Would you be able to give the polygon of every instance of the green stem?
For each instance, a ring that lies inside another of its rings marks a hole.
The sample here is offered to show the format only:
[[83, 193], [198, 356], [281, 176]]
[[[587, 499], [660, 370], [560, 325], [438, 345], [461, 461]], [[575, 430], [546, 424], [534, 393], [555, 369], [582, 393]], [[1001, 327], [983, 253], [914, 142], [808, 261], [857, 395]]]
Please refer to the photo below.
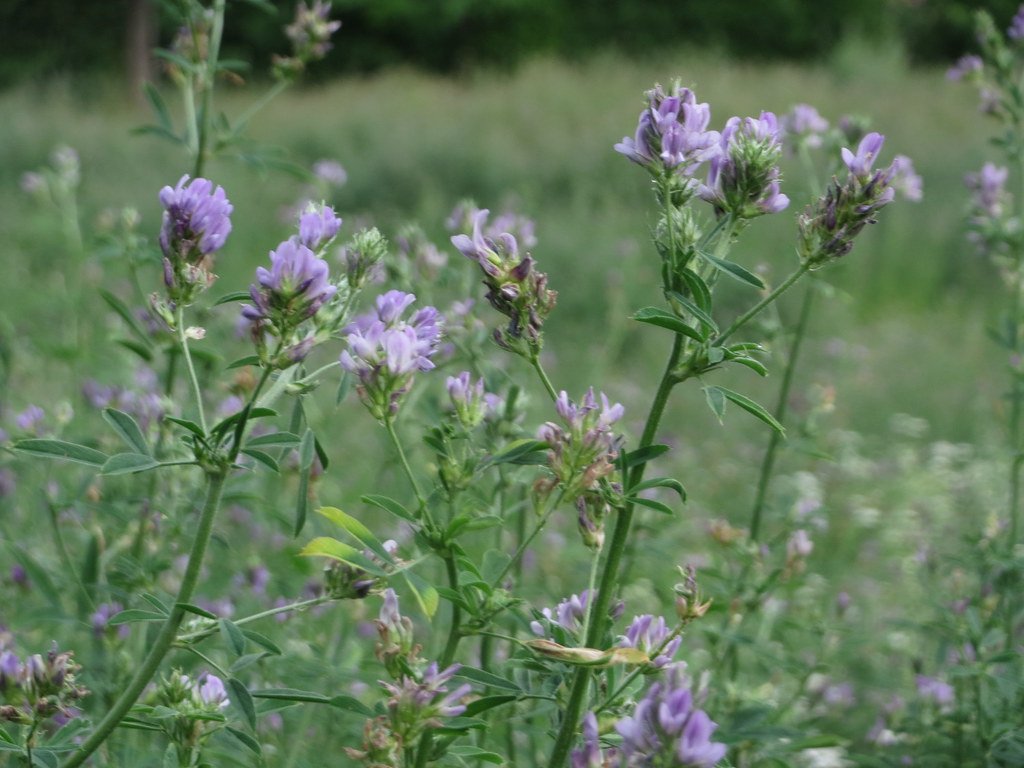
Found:
[[[790, 349], [776, 405], [773, 414], [779, 423], [783, 425], [787, 414], [789, 396], [802, 342], [805, 336], [813, 304], [815, 288], [812, 284], [804, 295], [799, 317]], [[763, 510], [770, 480], [781, 439], [781, 433], [772, 429], [767, 448], [762, 461], [750, 526], [750, 537], [752, 541], [758, 541]]]
[[198, 380], [185, 333], [184, 316], [184, 307], [178, 306], [175, 310], [175, 321], [177, 338], [182, 351], [189, 380], [198, 411], [199, 424], [205, 437], [208, 433], [208, 429], [204, 411], [202, 393]]
[[753, 307], [734, 321], [728, 328], [712, 341], [712, 346], [720, 346], [738, 330], [776, 300], [810, 270], [809, 264], [802, 264], [799, 268], [792, 273], [782, 282]]
[[[232, 620], [235, 625], [244, 625], [279, 614], [294, 611], [302, 611], [333, 600], [330, 596], [322, 595], [317, 597], [288, 604], [270, 609], [239, 619]], [[217, 626], [178, 636], [176, 642], [181, 643], [192, 643], [200, 641], [220, 631]]]
[[254, 116], [269, 103], [287, 87], [289, 83], [283, 80], [279, 80], [270, 88], [255, 102], [247, 109], [235, 121], [236, 131], [241, 131]]
[[[462, 638], [461, 627], [461, 607], [456, 603], [452, 601], [452, 611], [449, 630], [444, 648], [439, 661], [439, 669], [446, 669], [454, 660], [458, 644]], [[444, 561], [450, 588], [455, 592], [458, 588], [458, 573], [454, 558], [449, 554], [444, 557]]]
[[530, 360], [531, 364], [541, 380], [548, 394], [553, 401], [557, 401], [558, 395], [544, 369], [540, 362], [538, 353], [535, 349]]
[[401, 465], [416, 498], [419, 510], [428, 524], [430, 530], [434, 531], [436, 527], [419, 486], [394, 427], [393, 418], [389, 417], [384, 420], [384, 425], [398, 456]]
[[[593, 599], [593, 619], [584, 642], [587, 647], [597, 647], [606, 630], [608, 608], [618, 579], [622, 556], [627, 544], [635, 507], [628, 502], [619, 512], [596, 594]], [[588, 667], [580, 667], [575, 671], [573, 681], [563, 718], [547, 768], [561, 768], [567, 759], [577, 729], [584, 697], [589, 686], [591, 671]], [[638, 449], [652, 445], [672, 389], [679, 380], [675, 371], [682, 353], [683, 337], [677, 334], [664, 371], [648, 415]], [[627, 490], [642, 481], [646, 463], [633, 468], [626, 484]]]
[[179, 627], [186, 613], [182, 605], [190, 603], [199, 579], [202, 564], [213, 528], [213, 524], [219, 508], [227, 473], [226, 467], [207, 473], [207, 483], [206, 496], [189, 556], [188, 564], [171, 612], [164, 622], [145, 659], [131, 680], [91, 734], [64, 764], [62, 768], [75, 768], [85, 762], [89, 757], [111, 734], [121, 722], [155, 674], [174, 642]]
[[598, 563], [599, 563], [600, 549], [593, 549], [591, 559], [588, 582], [588, 597], [581, 634], [582, 638], [587, 636], [592, 619], [593, 613], [592, 609]]
[[[521, 560], [524, 553], [534, 539], [543, 529], [553, 513], [561, 504], [564, 499], [564, 490], [562, 490], [556, 498], [554, 503], [543, 512], [537, 524], [531, 532], [524, 539], [523, 534], [524, 530], [520, 527], [519, 536], [520, 543], [509, 561], [491, 584], [492, 588], [499, 588], [502, 581], [505, 577]], [[524, 510], [520, 520], [525, 523], [526, 510]]]
[[213, 95], [219, 59], [219, 50], [224, 26], [225, 0], [214, 0], [213, 9], [214, 15], [208, 42], [208, 55], [203, 74], [201, 95], [202, 101], [198, 117], [198, 130], [194, 171], [193, 177], [202, 176], [206, 159], [213, 105]]

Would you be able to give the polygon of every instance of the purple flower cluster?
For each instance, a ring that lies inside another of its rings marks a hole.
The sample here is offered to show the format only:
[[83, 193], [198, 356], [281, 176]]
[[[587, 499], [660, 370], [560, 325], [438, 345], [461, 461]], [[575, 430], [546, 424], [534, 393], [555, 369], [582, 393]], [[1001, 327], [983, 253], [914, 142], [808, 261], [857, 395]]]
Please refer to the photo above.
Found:
[[485, 391], [485, 383], [482, 377], [472, 384], [470, 371], [463, 371], [456, 377], [448, 377], [445, 384], [458, 422], [466, 429], [472, 429], [477, 426], [490, 414], [494, 412], [500, 401], [499, 397]]
[[88, 404], [95, 408], [101, 409], [110, 407], [127, 413], [135, 419], [144, 433], [160, 423], [169, 410], [169, 405], [159, 391], [159, 383], [151, 369], [145, 367], [136, 372], [135, 381], [138, 388], [119, 385], [104, 385], [92, 379], [84, 381], [81, 388], [82, 394]]
[[[667, 92], [659, 85], [646, 93], [647, 107], [641, 112], [634, 138], [626, 137], [613, 147], [632, 161], [643, 166], [656, 177], [668, 173], [690, 180], [702, 164], [716, 155], [719, 151], [721, 136], [718, 131], [708, 130], [710, 119], [710, 106], [706, 103], [698, 103], [693, 91], [674, 81]], [[692, 181], [684, 181], [684, 189], [693, 186]]]
[[393, 290], [377, 297], [375, 311], [357, 317], [344, 331], [348, 347], [340, 356], [341, 365], [347, 371], [357, 377], [359, 396], [374, 417], [380, 420], [390, 419], [397, 411], [400, 398], [409, 388], [417, 371], [428, 371], [436, 367], [431, 360], [440, 343], [442, 318], [434, 307], [428, 306], [417, 311], [407, 322], [402, 316], [415, 300], [415, 295]]
[[225, 709], [230, 703], [223, 681], [211, 673], [206, 673], [199, 684], [193, 686], [193, 700], [199, 707], [221, 710]]
[[626, 634], [619, 639], [619, 647], [637, 649], [649, 657], [654, 656], [651, 660], [652, 664], [655, 668], [662, 668], [670, 664], [682, 641], [681, 635], [677, 634], [673, 637], [673, 631], [667, 624], [664, 617], [647, 614], [636, 617], [627, 629]]
[[79, 713], [71, 704], [90, 692], [76, 684], [75, 675], [81, 667], [72, 661], [72, 652], [59, 653], [55, 642], [46, 656], [35, 654], [22, 661], [9, 649], [0, 650], [0, 720], [32, 725], [40, 718], [60, 717], [73, 718]]
[[442, 726], [441, 717], [455, 717], [463, 713], [466, 708], [460, 701], [473, 690], [469, 684], [463, 684], [450, 691], [447, 684], [460, 668], [462, 664], [454, 664], [439, 672], [437, 662], [431, 662], [418, 680], [405, 676], [396, 684], [381, 682], [382, 686], [391, 696], [387, 704], [393, 732], [400, 737], [402, 743], [411, 744], [426, 729]]
[[337, 233], [343, 221], [331, 207], [323, 204], [309, 204], [299, 217], [299, 230], [298, 239], [300, 243], [312, 251], [316, 252], [327, 246]]
[[214, 187], [212, 181], [199, 177], [189, 182], [189, 175], [183, 175], [175, 187], [166, 186], [160, 191], [159, 198], [164, 211], [159, 241], [164, 257], [164, 278], [170, 299], [175, 303], [188, 305], [216, 278], [209, 270], [212, 265], [212, 254], [223, 246], [232, 227], [230, 218], [233, 208], [221, 186]]
[[1017, 41], [1024, 40], [1024, 5], [1022, 5], [1012, 19], [1011, 24], [1007, 30], [1007, 36], [1011, 39]]
[[493, 307], [511, 319], [507, 328], [494, 330], [494, 339], [500, 346], [527, 357], [535, 356], [540, 348], [543, 321], [554, 308], [558, 293], [547, 289], [547, 275], [538, 272], [533, 268], [535, 262], [529, 253], [520, 255], [518, 241], [512, 233], [504, 232], [494, 238], [484, 235], [484, 228], [489, 211], [482, 208], [473, 215], [473, 237], [462, 234], [452, 236], [451, 243], [464, 255], [479, 264], [484, 274], [484, 284], [488, 289], [487, 298]]
[[584, 590], [578, 595], [574, 594], [559, 603], [553, 611], [546, 607], [541, 610], [544, 621], [533, 620], [530, 625], [532, 633], [540, 637], [547, 637], [552, 626], [556, 625], [573, 637], [579, 634], [582, 629], [586, 614], [586, 610], [591, 594], [589, 590]]
[[829, 127], [828, 121], [820, 115], [816, 108], [807, 104], [798, 104], [782, 118], [781, 124], [787, 143], [794, 148], [801, 145], [812, 148], [821, 147], [823, 136]]
[[293, 23], [285, 27], [285, 33], [293, 45], [293, 55], [286, 57], [274, 56], [274, 74], [281, 79], [291, 79], [301, 73], [307, 63], [322, 59], [331, 49], [330, 37], [341, 27], [341, 22], [329, 20], [332, 3], [315, 0], [310, 7], [303, 1], [297, 5]]
[[763, 214], [780, 212], [788, 206], [790, 198], [780, 192], [778, 161], [782, 149], [781, 130], [775, 115], [770, 112], [762, 112], [759, 118], [730, 118], [721, 134], [718, 153], [710, 160], [707, 182], [698, 188], [698, 196], [713, 205], [717, 214], [731, 213], [740, 218], [752, 218]]
[[666, 764], [686, 768], [710, 768], [725, 756], [728, 747], [723, 743], [710, 741], [717, 726], [704, 711], [695, 707], [692, 692], [679, 664], [668, 667], [667, 680], [653, 683], [644, 698], [638, 703], [632, 716], [623, 717], [615, 727], [623, 740], [620, 755], [620, 765], [624, 768]]
[[537, 437], [550, 445], [549, 464], [559, 482], [563, 484], [567, 497], [574, 499], [587, 491], [595, 488], [598, 481], [614, 471], [613, 463], [623, 439], [612, 432], [611, 425], [623, 417], [624, 407], [618, 403], [611, 405], [606, 395], [602, 392], [600, 406], [591, 387], [579, 405], [571, 401], [565, 391], [560, 392], [555, 404], [556, 410], [562, 421], [561, 425], [548, 421], [539, 428]]
[[964, 180], [965, 184], [972, 192], [974, 197], [972, 203], [976, 219], [988, 219], [997, 220], [1001, 218], [1007, 198], [1005, 187], [1009, 172], [1006, 167], [999, 167], [987, 161], [979, 172], [972, 172], [965, 175]]
[[946, 78], [950, 81], [958, 81], [983, 71], [984, 64], [982, 58], [974, 54], [965, 54], [947, 71]]
[[876, 163], [885, 139], [881, 134], [872, 131], [862, 138], [855, 152], [845, 147], [840, 151], [849, 172], [847, 180], [842, 184], [835, 178], [825, 195], [798, 217], [800, 236], [799, 252], [804, 263], [813, 269], [846, 255], [853, 247], [853, 240], [866, 225], [875, 222], [874, 213], [892, 201], [895, 195], [893, 183], [899, 173], [907, 173], [909, 160], [895, 161], [886, 168], [877, 168]]

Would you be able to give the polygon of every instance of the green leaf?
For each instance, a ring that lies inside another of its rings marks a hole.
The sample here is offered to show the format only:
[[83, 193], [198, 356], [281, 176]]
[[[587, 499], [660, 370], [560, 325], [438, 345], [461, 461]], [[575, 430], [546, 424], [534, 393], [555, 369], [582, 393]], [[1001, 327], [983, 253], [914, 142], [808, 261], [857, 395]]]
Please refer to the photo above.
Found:
[[353, 697], [344, 695], [338, 695], [331, 698], [326, 702], [329, 706], [346, 711], [354, 712], [367, 717], [372, 717], [378, 714]]
[[170, 416], [164, 416], [165, 420], [183, 427], [190, 432], [200, 438], [204, 438], [205, 436], [199, 424], [195, 422], [188, 420]]
[[452, 745], [447, 748], [446, 753], [456, 756], [460, 758], [471, 759], [497, 765], [504, 765], [504, 759], [501, 755], [470, 745]]
[[347, 532], [362, 545], [371, 551], [385, 562], [393, 566], [396, 564], [392, 556], [372, 532], [363, 524], [353, 517], [334, 507], [320, 507], [317, 512]]
[[387, 573], [367, 557], [360, 551], [336, 539], [328, 537], [318, 537], [310, 541], [298, 554], [305, 556], [324, 556], [361, 569], [375, 576], [386, 577]]
[[260, 358], [255, 355], [247, 355], [249, 356], [244, 356], [233, 361], [225, 367], [225, 370], [230, 370], [243, 367], [252, 366], [258, 366], [260, 363]]
[[439, 586], [435, 588], [439, 596], [469, 612], [473, 613], [472, 606], [463, 595], [461, 592], [447, 587]]
[[236, 291], [224, 295], [220, 297], [214, 302], [213, 306], [218, 306], [227, 303], [241, 301], [250, 301], [253, 299], [248, 291]]
[[706, 332], [718, 334], [718, 327], [713, 318], [706, 312], [691, 300], [676, 291], [668, 291], [669, 298], [677, 302], [687, 311], [694, 315], [697, 320], [704, 326]]
[[723, 422], [726, 406], [726, 399], [720, 387], [704, 387], [705, 396], [709, 407], [716, 416], [719, 422]]
[[739, 355], [731, 358], [730, 362], [743, 365], [753, 370], [761, 376], [763, 377], [768, 374], [768, 369], [763, 363], [751, 357]]
[[117, 614], [109, 619], [108, 624], [114, 626], [123, 624], [156, 621], [162, 621], [167, 618], [165, 614], [136, 609], [128, 609]]
[[513, 691], [517, 693], [522, 693], [522, 688], [514, 682], [510, 680], [480, 669], [468, 666], [463, 666], [456, 672], [455, 676], [464, 678], [481, 684], [487, 687]]
[[255, 698], [285, 701], [328, 704], [332, 699], [322, 694], [295, 689], [285, 688], [279, 689], [263, 689], [250, 691], [250, 695]]
[[657, 487], [663, 487], [672, 489], [680, 496], [681, 501], [686, 501], [687, 495], [684, 487], [679, 481], [673, 478], [656, 478], [644, 481], [626, 490], [630, 495], [634, 495], [644, 490]]
[[415, 574], [405, 569], [402, 574], [419, 606], [421, 610], [426, 616], [431, 617], [435, 614], [439, 604], [439, 595], [436, 588]]
[[295, 521], [293, 529], [293, 536], [297, 537], [304, 527], [308, 511], [310, 470], [312, 466], [315, 453], [315, 436], [312, 430], [307, 427], [301, 439], [299, 449], [299, 480], [296, 501]]
[[351, 385], [351, 377], [347, 371], [341, 375], [335, 398], [335, 404], [337, 405], [342, 402], [350, 389]]
[[118, 339], [114, 342], [127, 349], [135, 354], [148, 363], [153, 361], [154, 356], [150, 348], [133, 340], [127, 339]]
[[699, 254], [720, 271], [743, 283], [759, 289], [763, 289], [767, 286], [758, 277], [739, 265], [729, 261], [715, 257], [714, 255], [702, 250], [698, 250]]
[[108, 459], [107, 455], [97, 450], [81, 445], [58, 440], [46, 439], [25, 439], [15, 443], [13, 447], [15, 451], [44, 458], [61, 459], [98, 467], [102, 466]]
[[329, 467], [330, 463], [329, 458], [319, 439], [314, 437], [314, 447], [316, 455], [320, 462], [322, 468], [325, 472]]
[[170, 611], [164, 602], [155, 596], [147, 593], [143, 593], [139, 596], [144, 600], [158, 612], [166, 616], [170, 614]]
[[154, 113], [161, 127], [168, 131], [172, 131], [174, 126], [164, 101], [161, 95], [155, 86], [151, 82], [147, 82], [143, 85], [145, 96], [153, 108]]
[[520, 465], [541, 464], [546, 462], [546, 451], [550, 446], [544, 441], [532, 439], [522, 439], [511, 443], [498, 452], [486, 458], [480, 463], [479, 468], [481, 469], [500, 464], [515, 464]]
[[269, 469], [276, 474], [280, 472], [280, 468], [275, 458], [266, 452], [246, 447], [241, 449], [241, 453], [255, 460]]
[[185, 603], [176, 603], [175, 606], [187, 612], [212, 620], [217, 620], [218, 617], [213, 613], [196, 605]]
[[116, 475], [141, 472], [161, 466], [160, 462], [148, 455], [133, 453], [121, 453], [110, 457], [103, 465], [101, 469], [101, 475]]
[[282, 649], [264, 635], [253, 630], [241, 629], [242, 634], [249, 640], [263, 648], [271, 654], [276, 655], [283, 655]]
[[630, 496], [628, 498], [630, 502], [637, 505], [649, 508], [667, 515], [674, 515], [674, 510], [670, 507], [662, 502], [642, 497]]
[[144, 347], [152, 349], [153, 344], [151, 337], [142, 327], [138, 320], [129, 308], [118, 297], [106, 290], [100, 289], [99, 293], [101, 297], [122, 319], [139, 340]]
[[[705, 388], [705, 392], [711, 389], [717, 390], [720, 395], [753, 415], [777, 431], [783, 436], [785, 436], [785, 428], [762, 406], [750, 399], [738, 393], [723, 387], [716, 386]], [[721, 409], [724, 414], [724, 402]]]
[[246, 444], [247, 448], [286, 446], [292, 446], [297, 445], [300, 441], [299, 436], [289, 432], [275, 432], [251, 438]]
[[250, 735], [238, 729], [231, 726], [225, 726], [225, 730], [251, 751], [258, 756], [262, 756], [262, 749], [260, 743]]
[[620, 462], [624, 469], [628, 469], [646, 463], [670, 450], [669, 446], [661, 444], [655, 444], [639, 448], [634, 451], [624, 453]]
[[359, 498], [363, 502], [387, 511], [405, 521], [416, 523], [416, 517], [398, 502], [388, 497], [379, 495], [364, 495]]
[[635, 312], [632, 318], [640, 322], [653, 325], [671, 330], [700, 342], [705, 341], [707, 337], [689, 325], [682, 319], [671, 313], [655, 307], [645, 307]]
[[256, 715], [255, 708], [252, 696], [244, 683], [235, 678], [229, 678], [226, 682], [230, 690], [230, 697], [232, 704], [236, 705], [241, 711], [251, 729], [255, 730], [256, 726]]
[[233, 651], [236, 656], [241, 656], [245, 650], [245, 638], [240, 629], [232, 622], [225, 618], [220, 618], [218, 621], [221, 633], [229, 647]]
[[[211, 433], [219, 437], [224, 435], [230, 427], [236, 424], [247, 410], [243, 409], [227, 417], [213, 427]], [[247, 420], [263, 417], [276, 416], [277, 412], [273, 409], [262, 407], [254, 407], [248, 410]]]
[[679, 274], [685, 283], [693, 297], [695, 304], [707, 313], [711, 313], [712, 303], [712, 299], [710, 289], [702, 278], [691, 270], [687, 268], [682, 270]]
[[489, 696], [474, 700], [467, 705], [464, 715], [471, 717], [478, 715], [483, 712], [499, 706], [517, 701], [518, 697], [514, 695], [503, 694], [499, 695]]
[[150, 456], [151, 452], [141, 429], [133, 417], [126, 413], [113, 408], [104, 408], [103, 417], [114, 430], [126, 443], [134, 453]]

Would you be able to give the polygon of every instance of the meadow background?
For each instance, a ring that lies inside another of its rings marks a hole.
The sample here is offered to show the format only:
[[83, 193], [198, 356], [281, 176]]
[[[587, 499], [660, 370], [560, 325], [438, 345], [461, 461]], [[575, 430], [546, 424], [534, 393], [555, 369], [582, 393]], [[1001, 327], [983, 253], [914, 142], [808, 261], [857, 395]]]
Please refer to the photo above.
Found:
[[[440, 73], [400, 64], [308, 82], [286, 92], [252, 121], [248, 136], [303, 169], [326, 157], [341, 162], [349, 178], [330, 198], [350, 234], [358, 223], [373, 223], [391, 238], [410, 220], [419, 223], [481, 300], [472, 265], [449, 246], [445, 218], [464, 197], [493, 210], [508, 208], [535, 220], [538, 243], [531, 251], [560, 297], [546, 328], [546, 363], [557, 388], [579, 393], [592, 383], [627, 406], [627, 434], [637, 435], [644, 394], [660, 370], [663, 339], [629, 320], [632, 310], [658, 302], [658, 262], [646, 236], [653, 222], [650, 182], [611, 147], [634, 128], [643, 90], [677, 75], [711, 105], [716, 127], [728, 117], [811, 104], [833, 124], [842, 114], [864, 115], [887, 137], [884, 160], [906, 153], [924, 179], [924, 201], [890, 205], [842, 262], [820, 275], [833, 289], [817, 306], [793, 390], [791, 439], [783, 449], [766, 525], [770, 547], [796, 523], [809, 526], [815, 543], [800, 599], [817, 601], [813, 619], [770, 631], [772, 642], [819, 650], [826, 607], [842, 591], [853, 597], [855, 619], [844, 622], [822, 674], [855, 687], [863, 709], [828, 711], [851, 740], [867, 734], [882, 696], [912, 687], [914, 672], [933, 665], [941, 651], [909, 641], [908, 625], [927, 622], [954, 597], [933, 587], [957, 571], [965, 542], [983, 535], [1003, 506], [1004, 360], [985, 332], [996, 320], [1002, 291], [996, 271], [964, 240], [965, 175], [993, 156], [985, 138], [992, 130], [968, 85], [946, 82], [943, 62], [916, 62], [898, 40], [849, 34], [811, 61], [745, 60], [692, 41], [644, 53], [609, 51], [586, 57], [558, 57], [542, 51], [502, 69], [467, 67]], [[61, 433], [70, 440], [98, 429], [101, 417], [80, 396], [83, 380], [129, 384], [137, 359], [110, 340], [125, 336], [122, 323], [95, 294], [98, 289], [130, 294], [123, 267], [101, 237], [110, 211], [130, 204], [141, 213], [140, 233], [155, 241], [161, 216], [156, 192], [188, 171], [183, 153], [151, 136], [132, 133], [152, 118], [116, 77], [64, 73], [11, 82], [0, 94], [0, 346], [0, 420], [7, 424], [28, 405], [71, 404], [74, 414]], [[629, 610], [657, 609], [667, 593], [669, 574], [643, 572], [646, 562], [703, 563], [716, 545], [709, 526], [716, 520], [747, 526], [756, 469], [769, 436], [765, 426], [733, 408], [720, 426], [695, 387], [676, 396], [662, 431], [675, 449], [657, 469], [685, 483], [690, 500], [671, 521], [652, 514], [642, 520]], [[0, 500], [1, 621], [20, 637], [90, 634], [79, 618], [54, 609], [72, 600], [74, 577], [65, 571], [44, 524], [47, 480], [75, 478], [60, 494], [63, 504], [84, 495], [91, 481], [79, 470], [6, 459], [18, 482]], [[256, 267], [293, 226], [286, 212], [301, 195], [304, 182], [274, 167], [222, 157], [205, 170], [235, 204], [235, 231], [218, 257], [216, 294], [246, 288]], [[322, 503], [343, 507], [395, 481], [385, 439], [353, 397], [335, 406], [332, 391], [318, 398], [317, 430], [334, 462], [315, 490]], [[295, 555], [303, 542], [289, 539], [290, 510], [242, 498], [220, 534], [223, 562], [271, 565], [270, 595], [296, 595], [318, 566]], [[88, 257], [74, 259], [53, 213], [20, 188], [22, 174], [48, 164], [53, 148], [64, 143], [78, 151], [82, 164], [78, 206]], [[799, 165], [789, 158], [782, 166], [790, 210], [755, 222], [731, 258], [772, 280], [794, 267], [795, 214], [808, 202]], [[357, 607], [312, 621], [303, 642], [349, 649], [337, 669], [325, 675], [313, 650], [288, 662], [293, 679], [348, 691], [360, 664], [346, 643], [366, 615]], [[585, 584], [584, 561], [569, 568], [558, 557], [535, 564], [552, 603]], [[717, 381], [765, 403], [774, 402], [779, 376], [728, 373]], [[80, 524], [67, 526], [67, 543], [77, 563], [97, 522], [86, 501]], [[235, 115], [251, 102], [256, 84], [220, 85], [220, 109]], [[208, 333], [231, 337], [235, 312], [230, 304], [204, 315]], [[319, 765], [304, 747], [272, 734], [292, 765]], [[211, 595], [239, 573], [219, 570], [217, 557], [208, 565]], [[780, 302], [779, 322], [793, 324], [802, 287]], [[574, 538], [570, 521], [545, 533], [551, 543]], [[12, 579], [11, 567], [31, 561], [29, 585]], [[287, 723], [310, 725], [319, 714], [284, 712]], [[256, 515], [262, 531], [247, 541], [236, 534]], [[748, 332], [782, 348], [770, 325]], [[96, 663], [102, 653], [83, 644], [75, 658]], [[154, 264], [146, 276], [156, 290], [160, 272]], [[684, 656], [700, 662], [697, 640]]]

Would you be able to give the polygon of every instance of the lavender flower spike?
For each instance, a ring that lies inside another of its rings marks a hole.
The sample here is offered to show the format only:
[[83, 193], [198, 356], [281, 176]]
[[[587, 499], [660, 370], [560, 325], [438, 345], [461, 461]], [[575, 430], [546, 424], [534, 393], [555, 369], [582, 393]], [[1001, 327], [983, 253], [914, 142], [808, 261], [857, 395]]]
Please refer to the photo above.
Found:
[[852, 175], [862, 180], [866, 180], [871, 176], [875, 162], [884, 144], [885, 137], [877, 132], [871, 132], [864, 136], [858, 146], [856, 154], [844, 147], [841, 151], [842, 157]]
[[165, 210], [159, 241], [165, 256], [170, 259], [183, 258], [193, 262], [221, 248], [232, 228], [230, 218], [233, 208], [222, 187], [218, 186], [214, 190], [212, 181], [202, 178], [196, 178], [189, 183], [189, 177], [186, 173], [175, 187], [165, 186], [159, 193], [160, 202]]
[[313, 251], [319, 251], [328, 244], [336, 235], [342, 223], [341, 219], [330, 206], [323, 204], [318, 205], [310, 204], [300, 216], [299, 221], [299, 233], [298, 237], [301, 244]]

